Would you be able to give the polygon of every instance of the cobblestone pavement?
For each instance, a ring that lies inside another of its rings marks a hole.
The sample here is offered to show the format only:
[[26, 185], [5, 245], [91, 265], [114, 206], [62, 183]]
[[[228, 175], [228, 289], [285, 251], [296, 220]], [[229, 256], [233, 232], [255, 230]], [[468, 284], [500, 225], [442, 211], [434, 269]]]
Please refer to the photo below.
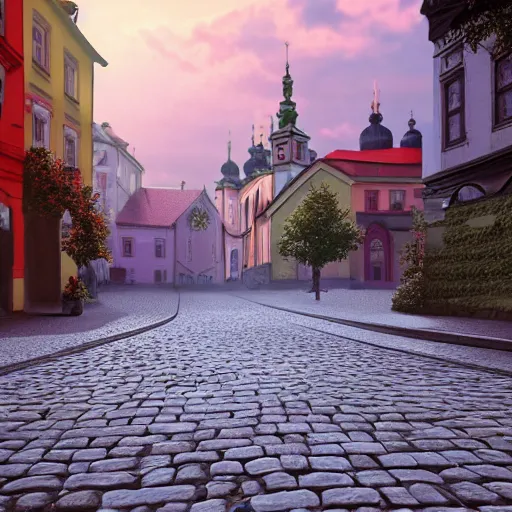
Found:
[[493, 337], [507, 339], [512, 341], [512, 322], [469, 318], [439, 317], [403, 314], [391, 311], [391, 300], [394, 290], [369, 290], [329, 289], [327, 293], [322, 293], [320, 302], [314, 301], [314, 295], [305, 292], [306, 282], [302, 289], [253, 290], [241, 289], [234, 292], [239, 296], [264, 304], [310, 313], [342, 319], [418, 329], [445, 331], [469, 335]]
[[271, 310], [222, 294], [184, 293], [176, 321], [151, 332], [0, 377], [0, 508], [9, 511], [36, 510], [125, 512], [222, 512], [247, 499], [255, 512], [426, 510], [433, 512], [476, 510], [484, 512], [511, 510], [512, 498], [512, 379], [504, 376], [346, 340], [297, 325], [292, 314]]
[[89, 342], [156, 323], [174, 314], [178, 304], [178, 295], [172, 288], [149, 286], [117, 286], [112, 285], [102, 288], [97, 302], [86, 305], [83, 315], [79, 317], [45, 316], [23, 316], [0, 319], [0, 367], [48, 355], [66, 349], [79, 346]]

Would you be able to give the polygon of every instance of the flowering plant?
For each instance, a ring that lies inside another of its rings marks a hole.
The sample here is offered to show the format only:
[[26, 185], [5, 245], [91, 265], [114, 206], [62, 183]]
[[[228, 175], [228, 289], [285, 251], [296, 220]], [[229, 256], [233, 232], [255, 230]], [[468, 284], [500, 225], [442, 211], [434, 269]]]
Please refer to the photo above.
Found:
[[24, 183], [25, 189], [24, 193], [25, 209], [35, 211], [41, 215], [62, 217], [67, 209], [70, 214], [74, 224], [62, 241], [62, 248], [73, 260], [78, 267], [86, 266], [93, 260], [103, 258], [111, 262], [111, 254], [106, 245], [106, 240], [109, 234], [106, 215], [97, 208], [99, 193], [93, 193], [92, 188], [83, 184], [80, 171], [66, 167], [63, 161], [54, 158], [53, 154], [45, 148], [33, 147], [26, 152], [24, 167], [25, 176]]
[[74, 276], [70, 276], [68, 282], [65, 287], [63, 294], [63, 299], [70, 301], [85, 300], [91, 297], [90, 296], [86, 286], [80, 279]]

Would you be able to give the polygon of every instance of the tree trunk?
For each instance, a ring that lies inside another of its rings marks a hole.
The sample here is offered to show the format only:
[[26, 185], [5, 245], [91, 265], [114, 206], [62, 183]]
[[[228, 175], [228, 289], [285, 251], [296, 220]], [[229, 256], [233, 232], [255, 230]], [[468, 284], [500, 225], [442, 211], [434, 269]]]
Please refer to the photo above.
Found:
[[319, 268], [313, 268], [312, 275], [313, 273], [313, 289], [315, 293], [315, 300], [320, 300], [320, 272], [321, 272]]

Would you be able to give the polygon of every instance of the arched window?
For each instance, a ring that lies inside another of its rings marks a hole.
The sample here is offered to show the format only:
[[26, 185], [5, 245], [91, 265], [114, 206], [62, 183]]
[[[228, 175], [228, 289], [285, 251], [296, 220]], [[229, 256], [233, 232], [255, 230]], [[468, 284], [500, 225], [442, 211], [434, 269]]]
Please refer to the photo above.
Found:
[[247, 230], [249, 227], [249, 199], [248, 197], [245, 201], [245, 226]]
[[258, 187], [255, 198], [254, 210], [254, 214], [255, 216], [258, 214], [259, 206], [260, 193], [260, 189]]
[[468, 202], [474, 200], [479, 199], [485, 196], [485, 194], [483, 190], [473, 185], [467, 185], [458, 190], [457, 194], [456, 192], [455, 202], [460, 203]]

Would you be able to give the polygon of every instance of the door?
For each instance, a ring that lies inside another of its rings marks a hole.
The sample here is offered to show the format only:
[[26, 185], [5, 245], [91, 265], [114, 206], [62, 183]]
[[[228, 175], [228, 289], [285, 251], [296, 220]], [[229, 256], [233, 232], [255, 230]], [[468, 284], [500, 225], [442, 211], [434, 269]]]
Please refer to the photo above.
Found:
[[384, 248], [383, 242], [377, 238], [371, 241], [370, 246], [370, 280], [375, 281], [381, 281], [385, 280], [385, 270], [386, 266]]
[[232, 249], [230, 256], [230, 279], [233, 280], [237, 280], [239, 276], [239, 270], [238, 253], [238, 249]]
[[12, 287], [13, 277], [12, 273], [13, 261], [13, 240], [11, 214], [10, 209], [4, 204], [0, 202], [0, 315], [11, 312], [12, 308]]

